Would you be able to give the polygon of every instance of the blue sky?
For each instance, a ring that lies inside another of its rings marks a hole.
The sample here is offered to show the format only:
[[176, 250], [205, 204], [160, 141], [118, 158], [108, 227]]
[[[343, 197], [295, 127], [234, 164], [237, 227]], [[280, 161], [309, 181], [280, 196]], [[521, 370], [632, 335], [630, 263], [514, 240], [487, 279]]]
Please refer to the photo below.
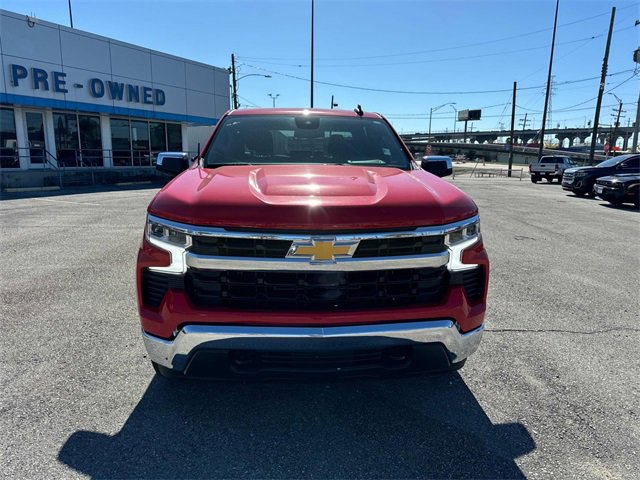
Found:
[[[340, 108], [352, 108], [361, 103], [363, 109], [386, 114], [399, 132], [427, 131], [430, 109], [450, 102], [432, 114], [432, 132], [454, 129], [454, 109], [483, 108], [483, 120], [475, 122], [474, 129], [509, 128], [512, 81], [518, 81], [517, 120], [527, 114], [535, 129], [540, 127], [553, 23], [555, 0], [520, 1], [426, 0], [402, 1], [374, 0], [315, 0], [315, 107], [329, 107], [332, 94]], [[237, 55], [240, 76], [257, 73], [273, 76], [269, 79], [253, 76], [240, 80], [238, 90], [241, 106], [272, 106], [270, 94], [277, 95], [276, 106], [309, 107], [310, 0], [212, 0], [208, 1], [128, 0], [72, 0], [75, 28], [221, 67], [229, 67], [231, 52]], [[634, 120], [640, 84], [631, 54], [639, 45], [640, 26], [633, 26], [640, 17], [639, 1], [561, 0], [554, 67], [555, 87], [551, 105], [552, 124], [583, 126], [593, 118], [611, 7], [618, 7], [611, 50], [607, 88], [624, 102], [623, 124]], [[62, 24], [69, 24], [67, 0], [2, 0], [2, 8]], [[618, 105], [613, 95], [605, 95], [600, 123], [612, 123], [611, 111]]]

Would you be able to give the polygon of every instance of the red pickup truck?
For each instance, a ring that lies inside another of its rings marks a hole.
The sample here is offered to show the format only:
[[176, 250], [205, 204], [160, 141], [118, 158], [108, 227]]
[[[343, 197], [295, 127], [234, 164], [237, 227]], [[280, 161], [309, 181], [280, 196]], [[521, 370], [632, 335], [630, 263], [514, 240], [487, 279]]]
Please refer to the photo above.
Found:
[[137, 292], [144, 342], [156, 372], [166, 377], [265, 378], [324, 376], [372, 376], [458, 369], [478, 347], [483, 331], [490, 263], [481, 238], [477, 205], [465, 193], [439, 177], [452, 173], [447, 159], [417, 163], [392, 127], [382, 116], [357, 110], [257, 109], [230, 111], [218, 122], [207, 145], [186, 172], [184, 155], [167, 153], [158, 156], [157, 169], [177, 176], [159, 191], [148, 207], [148, 215], [137, 262]]

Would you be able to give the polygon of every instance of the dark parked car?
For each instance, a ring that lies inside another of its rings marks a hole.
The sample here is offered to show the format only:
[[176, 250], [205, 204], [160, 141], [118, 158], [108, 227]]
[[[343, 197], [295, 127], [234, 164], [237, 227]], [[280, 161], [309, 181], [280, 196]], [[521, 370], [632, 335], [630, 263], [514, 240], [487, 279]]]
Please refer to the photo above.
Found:
[[633, 203], [636, 208], [640, 208], [640, 174], [621, 174], [619, 175], [609, 176], [598, 178], [594, 187], [594, 194], [614, 205], [618, 205], [624, 203]]
[[594, 195], [593, 188], [597, 179], [605, 176], [623, 174], [627, 173], [634, 174], [640, 174], [640, 155], [636, 154], [629, 154], [616, 157], [606, 160], [592, 167], [585, 167], [573, 168], [565, 170], [562, 181], [562, 185], [563, 189], [572, 191], [576, 196]]

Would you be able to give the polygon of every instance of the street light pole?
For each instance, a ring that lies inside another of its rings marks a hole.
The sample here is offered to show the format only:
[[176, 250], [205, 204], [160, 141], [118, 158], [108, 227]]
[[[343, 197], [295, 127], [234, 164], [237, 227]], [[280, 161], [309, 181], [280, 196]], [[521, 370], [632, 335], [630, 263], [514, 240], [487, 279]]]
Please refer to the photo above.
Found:
[[272, 107], [275, 108], [276, 99], [281, 95], [279, 94], [273, 94], [269, 93], [268, 96], [272, 98]]
[[457, 132], [456, 131], [457, 113], [457, 110], [453, 103], [452, 105], [451, 103], [451, 107], [453, 108], [454, 112], [453, 133]]
[[233, 95], [232, 100], [233, 98], [233, 108], [235, 109], [239, 108], [238, 97], [237, 93], [238, 85], [239, 80], [252, 76], [258, 76], [266, 78], [272, 78], [272, 75], [260, 74], [250, 74], [244, 75], [236, 79], [235, 72], [236, 72], [235, 67], [235, 61], [233, 53], [232, 55], [232, 77]]
[[455, 105], [456, 102], [450, 102], [443, 104], [436, 107], [432, 107], [430, 108], [429, 121], [429, 126], [428, 135], [430, 138], [431, 134], [431, 131], [432, 113], [446, 106], [451, 105]]
[[430, 110], [429, 119], [428, 138], [430, 139], [431, 135], [431, 129], [432, 115], [433, 109], [431, 106]]

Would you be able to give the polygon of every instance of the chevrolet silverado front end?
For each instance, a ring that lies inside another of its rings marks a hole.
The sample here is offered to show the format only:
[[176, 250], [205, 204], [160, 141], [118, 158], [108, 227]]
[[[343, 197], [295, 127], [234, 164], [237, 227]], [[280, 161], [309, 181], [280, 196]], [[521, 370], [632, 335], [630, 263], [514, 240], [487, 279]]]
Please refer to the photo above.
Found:
[[145, 346], [157, 372], [166, 376], [266, 378], [305, 375], [377, 375], [458, 369], [477, 348], [483, 331], [489, 268], [475, 203], [459, 189], [420, 168], [389, 124], [379, 115], [335, 111], [270, 109], [232, 112], [220, 120], [198, 164], [181, 174], [160, 191], [150, 205], [137, 266], [138, 300]]

